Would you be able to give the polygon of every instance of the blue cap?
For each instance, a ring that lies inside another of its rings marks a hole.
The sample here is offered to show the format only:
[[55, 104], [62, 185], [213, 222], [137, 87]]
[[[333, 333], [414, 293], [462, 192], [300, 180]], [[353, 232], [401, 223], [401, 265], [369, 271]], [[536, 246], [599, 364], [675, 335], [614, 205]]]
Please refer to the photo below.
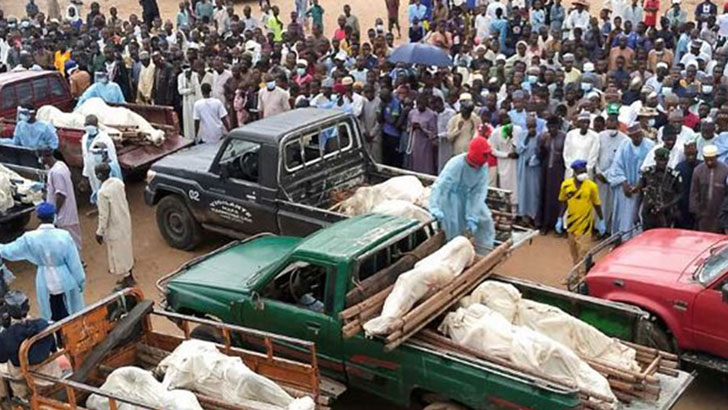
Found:
[[73, 60], [69, 60], [64, 64], [64, 68], [66, 72], [72, 69], [73, 68], [77, 67], [77, 63]]
[[56, 206], [48, 202], [41, 202], [36, 208], [36, 213], [39, 218], [46, 218], [50, 217], [55, 216], [57, 211]]
[[587, 167], [587, 162], [579, 159], [572, 162], [570, 166], [573, 170], [584, 169]]

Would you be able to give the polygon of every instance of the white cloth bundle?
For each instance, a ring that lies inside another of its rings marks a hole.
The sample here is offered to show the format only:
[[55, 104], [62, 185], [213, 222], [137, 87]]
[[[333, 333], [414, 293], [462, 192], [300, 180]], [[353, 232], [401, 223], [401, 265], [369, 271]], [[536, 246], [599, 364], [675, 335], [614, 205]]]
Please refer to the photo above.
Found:
[[373, 213], [377, 213], [387, 215], [403, 217], [418, 220], [416, 221], [425, 222], [430, 221], [432, 218], [428, 211], [418, 206], [403, 200], [385, 200], [374, 207], [371, 211]]
[[312, 410], [316, 407], [314, 402], [309, 396], [295, 399], [274, 382], [249, 370], [239, 357], [228, 356], [220, 352], [213, 343], [197, 340], [188, 340], [179, 345], [172, 353], [160, 362], [158, 368], [164, 375], [163, 385], [168, 389], [181, 388], [189, 389], [211, 397], [217, 398], [229, 403], [242, 404], [247, 403], [261, 403], [270, 405], [277, 409], [298, 410]]
[[15, 205], [14, 192], [17, 192], [21, 202], [28, 204], [39, 204], [43, 199], [42, 184], [25, 178], [8, 168], [0, 164], [0, 213], [4, 213]]
[[[108, 377], [100, 389], [105, 392], [148, 405], [151, 407], [166, 410], [203, 410], [193, 392], [182, 390], [168, 390], [148, 371], [134, 367], [122, 367], [113, 371]], [[110, 410], [108, 398], [93, 393], [87, 400], [86, 407], [92, 410]], [[140, 410], [143, 408], [128, 404], [117, 402], [117, 409], [122, 410]]]
[[606, 379], [581, 359], [568, 347], [526, 327], [512, 325], [501, 314], [481, 304], [475, 303], [466, 308], [461, 308], [448, 314], [439, 327], [439, 331], [446, 335], [459, 345], [506, 360], [516, 365], [530, 370], [538, 374], [550, 376], [567, 384], [576, 385], [584, 389], [613, 399], [613, 404], [617, 402]]
[[338, 204], [341, 212], [347, 215], [359, 215], [372, 212], [376, 205], [387, 200], [401, 200], [414, 204], [424, 193], [424, 187], [417, 177], [413, 176], [400, 176], [391, 178], [384, 182], [376, 185], [360, 187], [356, 191], [352, 196]]
[[472, 264], [475, 254], [473, 246], [465, 237], [459, 236], [450, 241], [437, 251], [415, 264], [413, 269], [402, 274], [398, 277], [392, 291], [387, 297], [383, 306], [380, 316], [369, 320], [363, 327], [367, 336], [386, 334], [391, 332], [402, 318], [406, 314], [413, 308], [416, 303], [430, 294], [448, 284], [468, 266]]
[[[62, 111], [56, 107], [51, 105], [46, 105], [41, 107], [37, 111], [37, 118], [50, 123], [55, 127], [60, 128], [67, 128], [80, 130], [84, 131], [86, 115], [76, 112], [67, 113]], [[121, 133], [118, 129], [107, 126], [103, 123], [105, 121], [105, 117], [98, 117], [99, 124], [98, 128], [103, 131], [106, 131], [111, 138], [116, 141], [121, 141], [122, 138]], [[124, 124], [116, 124], [120, 125]]]
[[527, 327], [563, 344], [573, 350], [580, 357], [591, 359], [624, 369], [636, 371], [641, 371], [635, 359], [637, 351], [606, 335], [592, 326], [564, 312], [558, 308], [545, 304], [521, 298], [520, 292], [512, 285], [496, 281], [485, 281], [474, 290], [470, 296], [461, 301], [461, 305], [465, 306], [475, 303], [482, 304], [501, 314], [512, 324]]

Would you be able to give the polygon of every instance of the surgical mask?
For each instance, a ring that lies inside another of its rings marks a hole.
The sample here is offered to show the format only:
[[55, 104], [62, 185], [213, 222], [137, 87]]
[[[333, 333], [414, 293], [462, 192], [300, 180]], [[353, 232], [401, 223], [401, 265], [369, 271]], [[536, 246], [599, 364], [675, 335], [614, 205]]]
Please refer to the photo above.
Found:
[[713, 89], [713, 86], [711, 85], [703, 85], [702, 88], [702, 93], [704, 94], [708, 94], [712, 93]]
[[587, 173], [582, 173], [577, 175], [576, 174], [576, 179], [581, 182], [586, 181], [589, 177]]
[[384, 25], [382, 24], [380, 24], [375, 26], [376, 31], [381, 32], [385, 31], [384, 30]]
[[93, 136], [97, 134], [98, 130], [98, 129], [96, 126], [92, 125], [86, 125], [84, 128], [87, 134]]
[[266, 85], [267, 89], [272, 91], [273, 90], [275, 89], [276, 85], [275, 81], [270, 81], [266, 83]]
[[590, 91], [592, 89], [592, 85], [589, 83], [581, 83], [581, 89], [584, 91]]
[[672, 93], [672, 88], [670, 87], [663, 87], [662, 90], [663, 95], [673, 94]]
[[103, 78], [99, 79], [99, 81], [101, 84], [106, 84], [110, 81], [109, 80], [108, 78]]
[[532, 75], [527, 76], [529, 83], [533, 84], [537, 83], [538, 79], [538, 76]]
[[297, 68], [297, 74], [300, 76], [306, 75], [305, 74], [306, 71], [305, 68]]
[[30, 117], [30, 115], [29, 114], [21, 113], [19, 114], [18, 115], [18, 120], [21, 121], [25, 122], [29, 121]]

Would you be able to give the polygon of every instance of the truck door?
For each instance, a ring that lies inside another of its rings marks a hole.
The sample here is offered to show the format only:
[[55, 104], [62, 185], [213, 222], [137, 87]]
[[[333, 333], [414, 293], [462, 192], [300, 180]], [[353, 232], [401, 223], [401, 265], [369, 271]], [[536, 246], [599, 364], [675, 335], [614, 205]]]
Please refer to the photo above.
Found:
[[694, 335], [695, 342], [699, 350], [708, 352], [717, 355], [721, 357], [728, 358], [728, 307], [728, 303], [723, 301], [721, 289], [725, 286], [728, 286], [728, 273], [724, 273], [722, 277], [716, 280], [709, 286], [704, 289], [696, 296], [692, 312]]
[[333, 312], [336, 274], [336, 266], [303, 259], [292, 259], [251, 297], [244, 301], [242, 322], [244, 326], [277, 333], [314, 342], [318, 353], [320, 369], [335, 377], [341, 378], [344, 372], [340, 353], [341, 337], [339, 321]]
[[259, 182], [260, 158], [260, 144], [237, 138], [230, 138], [222, 147], [216, 165], [211, 169], [219, 177], [214, 179], [207, 188], [209, 199], [207, 203], [213, 223], [225, 229], [251, 234], [259, 232], [276, 232], [275, 211], [266, 201], [274, 197], [276, 192], [262, 186]]

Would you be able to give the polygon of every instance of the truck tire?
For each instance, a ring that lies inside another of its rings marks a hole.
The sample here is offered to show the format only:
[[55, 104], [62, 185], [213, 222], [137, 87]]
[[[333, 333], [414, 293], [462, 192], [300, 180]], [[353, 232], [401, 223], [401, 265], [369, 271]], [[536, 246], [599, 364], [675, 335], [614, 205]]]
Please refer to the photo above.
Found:
[[31, 217], [31, 213], [26, 213], [21, 216], [14, 218], [6, 223], [0, 224], [0, 232], [10, 235], [18, 234], [22, 232], [30, 221]]
[[157, 221], [160, 232], [168, 244], [173, 247], [184, 250], [191, 250], [197, 246], [201, 241], [202, 237], [202, 229], [199, 223], [195, 219], [182, 199], [175, 195], [168, 195], [161, 199], [157, 207], [156, 214]]
[[652, 314], [650, 321], [645, 321], [639, 326], [636, 338], [636, 342], [639, 344], [650, 347], [670, 353], [678, 353], [677, 342], [673, 335], [667, 328], [663, 321]]
[[205, 325], [199, 325], [190, 332], [190, 338], [221, 344], [225, 344], [221, 333], [216, 327]]

